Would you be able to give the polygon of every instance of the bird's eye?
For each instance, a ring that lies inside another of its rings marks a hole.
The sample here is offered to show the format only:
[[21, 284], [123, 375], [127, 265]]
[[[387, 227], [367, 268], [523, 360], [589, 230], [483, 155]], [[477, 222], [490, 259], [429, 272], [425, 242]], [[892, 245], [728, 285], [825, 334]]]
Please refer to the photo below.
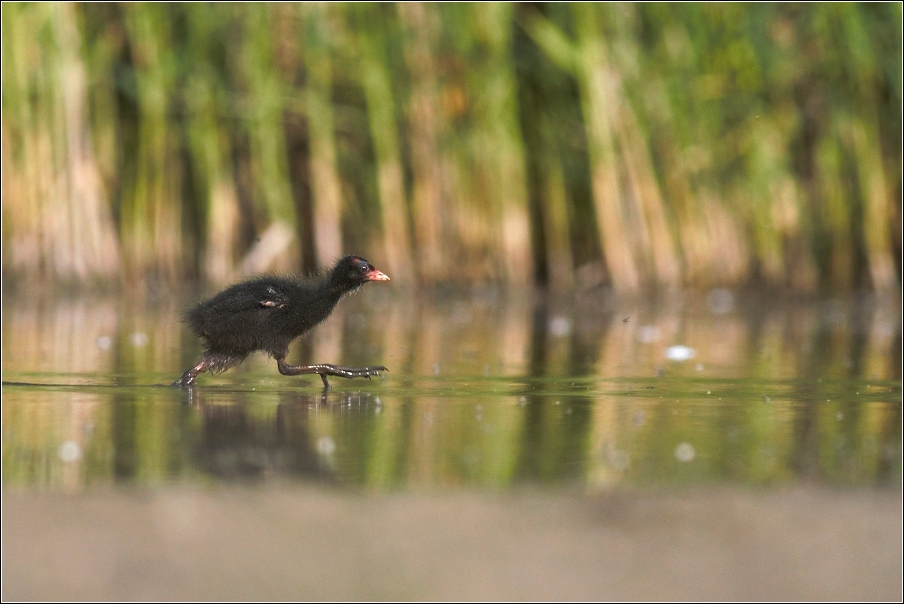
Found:
[[366, 273], [368, 269], [369, 268], [365, 265], [359, 265], [359, 271], [363, 273]]

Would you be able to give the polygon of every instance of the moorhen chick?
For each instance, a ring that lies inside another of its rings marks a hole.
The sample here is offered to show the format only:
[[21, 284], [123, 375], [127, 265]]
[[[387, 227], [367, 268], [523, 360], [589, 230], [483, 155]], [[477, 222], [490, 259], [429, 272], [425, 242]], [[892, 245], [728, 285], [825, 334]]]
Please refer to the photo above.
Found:
[[326, 364], [308, 365], [288, 365], [285, 360], [290, 343], [302, 334], [327, 318], [344, 295], [351, 293], [370, 281], [387, 281], [389, 277], [377, 270], [366, 260], [357, 256], [344, 256], [327, 272], [300, 280], [270, 276], [261, 276], [233, 285], [191, 309], [185, 314], [185, 320], [195, 335], [206, 340], [205, 350], [196, 365], [187, 371], [172, 386], [191, 387], [196, 377], [203, 372], [220, 373], [240, 363], [253, 351], [264, 351], [276, 360], [280, 374], [285, 375], [320, 374], [325, 388], [329, 388], [328, 375], [348, 378], [372, 376], [388, 370], [383, 366], [353, 368]]

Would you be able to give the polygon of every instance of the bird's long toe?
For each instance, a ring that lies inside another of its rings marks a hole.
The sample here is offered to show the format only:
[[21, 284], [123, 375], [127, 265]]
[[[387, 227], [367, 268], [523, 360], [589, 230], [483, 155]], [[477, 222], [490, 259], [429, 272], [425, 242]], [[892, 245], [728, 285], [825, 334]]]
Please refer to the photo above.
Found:
[[372, 367], [356, 368], [350, 368], [348, 371], [348, 377], [365, 377], [369, 379], [375, 375], [380, 375], [380, 373], [388, 370], [383, 366], [370, 366]]

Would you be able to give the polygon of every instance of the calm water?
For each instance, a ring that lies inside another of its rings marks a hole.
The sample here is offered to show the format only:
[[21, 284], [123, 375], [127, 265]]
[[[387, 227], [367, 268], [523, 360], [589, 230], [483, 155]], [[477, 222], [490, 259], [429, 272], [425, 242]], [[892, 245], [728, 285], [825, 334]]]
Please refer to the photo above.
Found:
[[479, 489], [502, 490], [528, 485], [606, 490], [667, 485], [777, 485], [901, 486], [901, 310], [899, 301], [864, 298], [778, 304], [726, 291], [684, 294], [667, 303], [618, 303], [605, 295], [546, 302], [487, 289], [422, 298], [372, 286], [341, 302], [335, 315], [294, 346], [289, 361], [355, 365], [384, 364], [391, 370], [380, 381], [330, 379], [334, 389], [324, 393], [318, 377], [290, 378], [279, 375], [274, 362], [259, 352], [238, 368], [217, 376], [202, 375], [192, 392], [166, 387], [195, 361], [201, 346], [178, 320], [188, 300], [5, 296], [2, 313], [2, 477], [6, 490], [81, 491], [104, 485], [312, 482], [386, 491]]

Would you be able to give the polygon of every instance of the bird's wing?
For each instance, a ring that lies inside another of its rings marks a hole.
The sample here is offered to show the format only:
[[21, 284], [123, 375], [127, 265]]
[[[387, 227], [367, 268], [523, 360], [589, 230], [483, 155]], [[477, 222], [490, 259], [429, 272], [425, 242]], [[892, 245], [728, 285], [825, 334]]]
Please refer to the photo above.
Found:
[[288, 297], [286, 293], [276, 286], [272, 284], [268, 284], [262, 288], [258, 297], [259, 299], [259, 306], [265, 308], [284, 308], [288, 302]]
[[212, 321], [224, 315], [218, 313], [234, 314], [258, 311], [262, 309], [282, 308], [289, 302], [289, 297], [284, 286], [278, 282], [268, 281], [247, 281], [233, 286], [221, 292], [209, 300], [199, 305], [198, 311], [207, 314], [211, 314]]

